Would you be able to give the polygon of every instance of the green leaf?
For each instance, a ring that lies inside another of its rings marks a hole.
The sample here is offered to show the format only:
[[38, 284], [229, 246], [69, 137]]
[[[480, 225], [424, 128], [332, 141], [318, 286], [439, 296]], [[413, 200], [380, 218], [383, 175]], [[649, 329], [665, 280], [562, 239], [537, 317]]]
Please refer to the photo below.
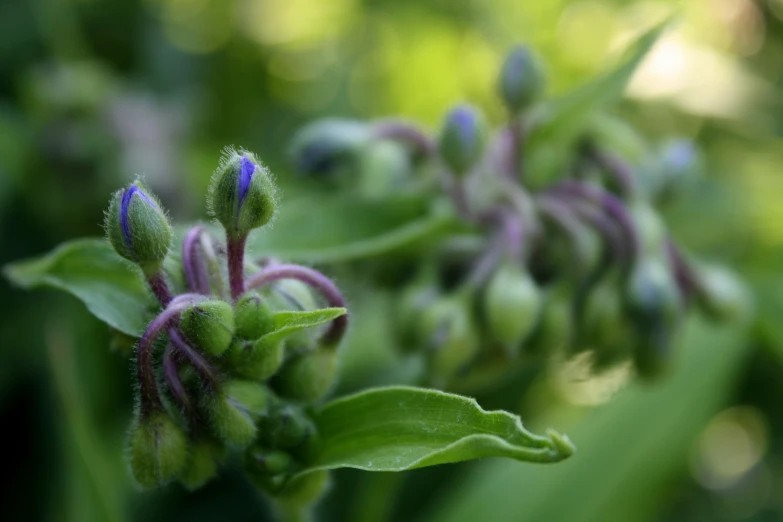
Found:
[[108, 242], [102, 239], [81, 239], [63, 244], [45, 256], [8, 265], [3, 269], [4, 275], [12, 282], [25, 289], [51, 287], [66, 291], [81, 300], [92, 314], [115, 329], [137, 338], [143, 331], [149, 318], [150, 310], [154, 309], [155, 302], [140, 275], [114, 252]]
[[362, 199], [356, 196], [318, 196], [302, 198], [289, 203], [283, 203], [273, 227], [258, 234], [247, 244], [249, 257], [273, 256], [292, 261], [319, 263], [352, 260], [380, 255], [398, 249], [435, 238], [449, 230], [456, 221], [450, 212], [431, 212], [428, 198], [409, 196], [398, 196], [376, 200]]
[[534, 185], [548, 180], [564, 166], [563, 162], [572, 156], [567, 152], [589, 127], [594, 117], [610, 105], [620, 100], [633, 74], [669, 24], [668, 20], [645, 33], [626, 51], [625, 58], [620, 61], [616, 67], [561, 98], [556, 98], [541, 105], [533, 116], [536, 123], [526, 146], [527, 160], [527, 174], [537, 177], [531, 180]]
[[326, 308], [309, 311], [283, 311], [274, 313], [273, 317], [274, 327], [273, 331], [264, 335], [261, 339], [268, 342], [272, 342], [281, 340], [291, 334], [301, 330], [318, 326], [331, 321], [347, 313], [346, 308], [336, 307], [334, 308]]
[[574, 449], [568, 438], [552, 431], [545, 437], [535, 435], [524, 429], [519, 417], [503, 411], [486, 412], [471, 398], [427, 389], [408, 387], [385, 387], [372, 389], [330, 402], [314, 415], [321, 442], [317, 458], [305, 472], [318, 469], [353, 468], [371, 471], [401, 471], [442, 464], [489, 457], [505, 457], [521, 461], [540, 462], [556, 462], [573, 455]]
[[568, 430], [580, 447], [579, 457], [558, 466], [537, 471], [496, 461], [479, 467], [456, 489], [443, 496], [449, 500], [422, 515], [420, 520], [430, 522], [465, 522], [481, 519], [496, 522], [632, 522], [650, 520], [676, 479], [687, 467], [685, 463], [692, 444], [706, 424], [725, 402], [742, 367], [742, 357], [747, 352], [746, 331], [742, 328], [716, 328], [695, 320], [688, 323], [681, 352], [672, 365], [674, 372], [662, 381], [654, 383], [635, 383], [612, 398], [608, 404], [594, 409]]

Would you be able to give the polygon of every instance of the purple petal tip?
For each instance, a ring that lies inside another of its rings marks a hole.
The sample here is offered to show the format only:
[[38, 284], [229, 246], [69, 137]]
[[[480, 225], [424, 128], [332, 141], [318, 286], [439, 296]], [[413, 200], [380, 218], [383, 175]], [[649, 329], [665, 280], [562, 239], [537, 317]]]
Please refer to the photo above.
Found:
[[134, 195], [138, 195], [145, 202], [156, 209], [158, 208], [154, 201], [152, 200], [134, 183], [126, 190], [123, 193], [121, 201], [120, 216], [120, 224], [124, 241], [127, 247], [132, 251], [133, 249], [130, 226], [129, 219], [129, 209]]
[[253, 175], [257, 167], [253, 162], [244, 155], [243, 155], [240, 161], [240, 171], [238, 181], [238, 207], [241, 207], [249, 190]]

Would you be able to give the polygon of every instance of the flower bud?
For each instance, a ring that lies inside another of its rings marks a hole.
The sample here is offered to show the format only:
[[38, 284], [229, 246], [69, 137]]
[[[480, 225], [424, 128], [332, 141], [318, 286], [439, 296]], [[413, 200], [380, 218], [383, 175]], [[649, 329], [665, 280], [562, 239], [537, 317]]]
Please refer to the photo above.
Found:
[[[285, 279], [270, 285], [270, 290], [268, 294], [264, 293], [265, 301], [273, 311], [296, 311], [317, 309], [318, 305], [311, 288], [306, 283], [293, 279]], [[317, 332], [313, 329], [305, 329], [293, 333], [286, 338], [286, 347], [307, 347], [312, 346]]]
[[701, 264], [697, 268], [697, 274], [698, 280], [696, 297], [697, 303], [704, 313], [712, 320], [716, 322], [730, 322], [741, 321], [749, 318], [752, 308], [752, 299], [747, 289], [740, 280], [733, 272], [722, 266]]
[[301, 460], [308, 460], [317, 449], [318, 439], [316, 427], [303, 408], [289, 403], [280, 402], [272, 408], [268, 416], [261, 421], [260, 430], [260, 442], [271, 448], [284, 449], [293, 456]]
[[397, 345], [400, 351], [405, 353], [412, 352], [420, 348], [423, 342], [422, 335], [422, 314], [439, 296], [440, 291], [435, 281], [428, 279], [415, 282], [407, 287], [397, 301], [394, 324], [394, 331], [398, 338]]
[[480, 160], [483, 153], [486, 140], [487, 129], [486, 122], [482, 114], [474, 107], [467, 105], [462, 105], [454, 108], [447, 115], [442, 127], [439, 142], [439, 151], [444, 162], [454, 174], [461, 176], [465, 174]]
[[293, 469], [294, 461], [291, 455], [283, 451], [252, 447], [246, 452], [244, 460], [244, 468], [251, 480], [259, 487], [270, 492], [278, 490], [280, 485], [289, 475]]
[[310, 124], [297, 133], [292, 142], [289, 154], [297, 172], [307, 176], [323, 176], [336, 177], [339, 173], [350, 169], [350, 164], [359, 150], [368, 143], [371, 137], [368, 126], [361, 122], [343, 119], [326, 119]]
[[316, 402], [325, 396], [331, 389], [335, 382], [337, 371], [337, 356], [335, 351], [331, 349], [319, 348], [295, 355], [281, 369], [275, 381], [276, 387], [282, 396], [308, 403]]
[[210, 398], [207, 405], [212, 429], [217, 437], [228, 444], [241, 447], [247, 446], [255, 439], [257, 431], [256, 422], [267, 412], [270, 400], [270, 392], [264, 385], [255, 382], [238, 380], [232, 380], [224, 384], [214, 397]]
[[665, 223], [652, 204], [642, 199], [638, 199], [628, 204], [628, 208], [632, 221], [640, 242], [641, 254], [644, 256], [657, 256], [661, 251], [667, 236], [667, 231]]
[[274, 329], [272, 310], [258, 292], [253, 292], [244, 295], [235, 305], [234, 318], [236, 329], [236, 334], [239, 338], [247, 340], [255, 340]]
[[499, 266], [489, 282], [483, 297], [483, 310], [487, 323], [488, 329], [493, 338], [500, 342], [509, 353], [516, 354], [524, 341], [533, 330], [539, 318], [541, 306], [541, 296], [537, 285], [529, 273], [518, 263], [507, 262]]
[[439, 298], [424, 313], [422, 319], [423, 332], [430, 343], [429, 364], [431, 375], [434, 380], [434, 384], [443, 384], [452, 378], [472, 360], [478, 352], [480, 346], [477, 330], [471, 313], [472, 307], [472, 295], [465, 291], [459, 291], [453, 294]]
[[231, 305], [218, 299], [210, 299], [191, 306], [182, 313], [180, 324], [183, 332], [188, 339], [205, 352], [213, 356], [220, 356], [230, 347], [234, 332], [234, 315]]
[[228, 360], [237, 374], [243, 377], [257, 381], [264, 381], [276, 374], [282, 365], [284, 357], [284, 341], [262, 338], [255, 341], [247, 341], [235, 340], [228, 353]]
[[555, 284], [549, 286], [543, 294], [540, 315], [539, 319], [530, 337], [525, 344], [525, 352], [535, 354], [548, 354], [558, 351], [567, 346], [571, 339], [574, 329], [572, 311], [572, 299], [570, 286], [563, 284]]
[[211, 181], [209, 192], [209, 204], [211, 212], [231, 236], [244, 236], [254, 229], [262, 226], [269, 222], [274, 214], [276, 206], [276, 189], [268, 169], [251, 152], [228, 150]]
[[642, 377], [654, 377], [664, 370], [670, 358], [670, 353], [682, 310], [682, 299], [674, 279], [665, 262], [654, 257], [642, 258], [634, 268], [629, 277], [625, 293], [625, 303], [628, 314], [633, 322], [636, 341], [634, 348], [634, 360], [637, 370]]
[[517, 113], [529, 107], [542, 93], [545, 83], [545, 76], [540, 64], [537, 59], [526, 46], [518, 45], [512, 49], [506, 58], [501, 71], [499, 81], [499, 90], [502, 98], [507, 106], [512, 112]]
[[156, 198], [149, 193], [140, 181], [136, 180], [128, 188], [117, 191], [111, 199], [105, 225], [110, 243], [119, 255], [139, 265], [148, 275], [158, 271], [167, 255], [172, 241], [172, 231], [167, 218]]
[[197, 442], [192, 446], [186, 466], [179, 476], [180, 481], [188, 490], [196, 490], [205, 484], [217, 474], [218, 464], [225, 456], [225, 449], [215, 442], [207, 440], [202, 440]]
[[630, 350], [634, 341], [633, 326], [623, 315], [623, 306], [621, 293], [614, 277], [600, 283], [589, 291], [582, 304], [576, 311], [576, 322], [573, 340], [572, 351], [579, 352], [589, 350], [593, 353], [593, 368], [598, 374], [602, 370], [608, 369], [629, 358], [631, 354]]
[[139, 418], [135, 419], [130, 432], [129, 446], [130, 466], [134, 478], [139, 485], [149, 488], [164, 484], [179, 474], [186, 465], [188, 453], [188, 444], [185, 434], [175, 422], [163, 411], [153, 413], [149, 418]]

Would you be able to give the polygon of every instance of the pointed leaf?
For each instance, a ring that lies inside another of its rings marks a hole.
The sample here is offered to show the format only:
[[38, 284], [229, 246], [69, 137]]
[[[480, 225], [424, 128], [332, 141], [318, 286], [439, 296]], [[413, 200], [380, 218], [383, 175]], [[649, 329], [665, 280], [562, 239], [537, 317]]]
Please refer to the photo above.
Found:
[[63, 244], [43, 257], [14, 263], [4, 267], [3, 273], [11, 282], [25, 289], [51, 287], [66, 291], [81, 300], [92, 314], [115, 329], [132, 336], [139, 336], [145, 328], [150, 312], [155, 306], [155, 302], [139, 274], [126, 262], [115, 253], [107, 241], [98, 238], [77, 240]]
[[301, 330], [318, 326], [331, 321], [347, 313], [345, 308], [334, 307], [336, 308], [327, 308], [308, 311], [286, 311], [276, 312], [273, 317], [274, 325], [275, 329], [261, 338], [265, 342], [272, 342], [279, 341], [292, 334]]
[[314, 415], [314, 419], [318, 427], [321, 444], [316, 458], [306, 472], [317, 469], [354, 468], [372, 471], [401, 471], [435, 465], [489, 457], [505, 457], [521, 461], [540, 462], [557, 462], [570, 456], [575, 450], [568, 438], [552, 431], [545, 437], [535, 435], [524, 429], [519, 417], [503, 411], [485, 411], [473, 399], [430, 389], [407, 387], [386, 387], [372, 389], [330, 402]]

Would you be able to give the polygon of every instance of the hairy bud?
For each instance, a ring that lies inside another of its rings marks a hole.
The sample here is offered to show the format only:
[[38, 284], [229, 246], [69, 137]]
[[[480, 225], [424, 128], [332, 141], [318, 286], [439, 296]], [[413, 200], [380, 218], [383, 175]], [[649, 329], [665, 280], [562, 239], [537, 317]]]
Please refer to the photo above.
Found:
[[164, 411], [154, 412], [149, 418], [139, 418], [135, 419], [130, 432], [129, 447], [130, 463], [132, 474], [139, 485], [149, 488], [161, 485], [176, 477], [185, 467], [188, 455], [188, 446], [185, 434], [175, 422]]
[[260, 381], [268, 379], [277, 373], [283, 363], [284, 355], [284, 341], [276, 340], [271, 341], [266, 338], [262, 338], [255, 341], [247, 341], [235, 340], [228, 353], [228, 359], [237, 374], [249, 379]]
[[283, 366], [276, 380], [276, 385], [282, 396], [309, 403], [315, 402], [324, 397], [331, 389], [335, 381], [337, 370], [337, 356], [334, 349], [318, 348], [294, 356]]
[[538, 321], [541, 307], [541, 298], [539, 290], [531, 275], [518, 263], [507, 262], [501, 265], [492, 277], [484, 293], [483, 306], [488, 329], [491, 335], [512, 353], [518, 352], [523, 342], [530, 334]]
[[250, 152], [228, 150], [211, 181], [209, 192], [209, 204], [211, 212], [231, 236], [244, 236], [253, 229], [263, 226], [272, 219], [276, 206], [276, 189], [268, 169]]
[[215, 356], [220, 356], [230, 347], [234, 332], [234, 315], [231, 305], [221, 300], [214, 299], [200, 302], [188, 308], [183, 312], [180, 323], [183, 332], [187, 338], [208, 354]]
[[515, 113], [520, 112], [529, 107], [541, 94], [545, 85], [545, 76], [542, 68], [537, 59], [526, 46], [518, 45], [508, 54], [501, 70], [499, 81], [499, 90], [502, 98], [509, 109]]
[[156, 198], [148, 192], [141, 182], [136, 180], [129, 187], [115, 193], [110, 202], [105, 225], [111, 245], [120, 256], [137, 264], [148, 274], [158, 271], [167, 255], [172, 241], [172, 230], [165, 214]]
[[487, 129], [486, 122], [482, 114], [474, 107], [467, 105], [460, 105], [451, 110], [447, 115], [442, 127], [439, 142], [439, 150], [444, 163], [451, 169], [453, 173], [459, 176], [466, 174], [480, 159], [483, 153], [486, 140]]
[[187, 489], [192, 490], [200, 488], [217, 474], [219, 462], [225, 457], [225, 448], [213, 441], [205, 440], [200, 440], [192, 446], [186, 466], [179, 476], [179, 480]]
[[247, 340], [254, 340], [269, 332], [273, 329], [273, 313], [269, 306], [257, 291], [245, 295], [235, 304], [234, 319], [236, 327], [236, 334], [239, 338]]
[[245, 447], [255, 439], [257, 431], [256, 423], [260, 417], [266, 413], [270, 400], [270, 392], [264, 385], [255, 382], [238, 380], [233, 380], [224, 384], [214, 397], [209, 398], [208, 408], [211, 425], [216, 436], [221, 440], [234, 446]]

